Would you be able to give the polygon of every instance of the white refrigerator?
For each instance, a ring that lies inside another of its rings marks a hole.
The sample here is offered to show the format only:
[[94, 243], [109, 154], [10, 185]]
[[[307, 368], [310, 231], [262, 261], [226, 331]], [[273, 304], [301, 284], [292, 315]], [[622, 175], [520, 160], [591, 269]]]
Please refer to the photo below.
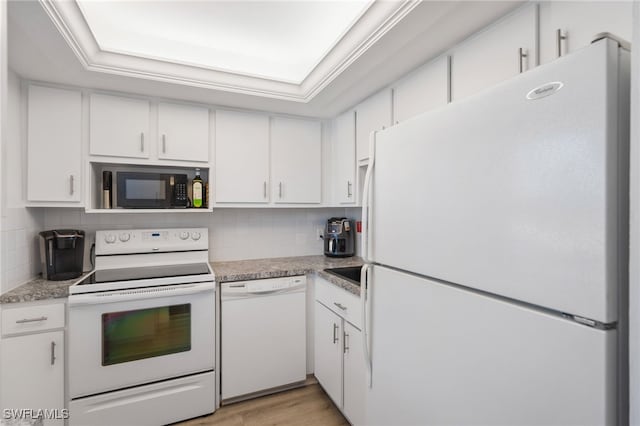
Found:
[[612, 425], [625, 419], [626, 312], [628, 223], [629, 50], [606, 37], [581, 50], [534, 69], [479, 94], [373, 134], [363, 202], [365, 275], [363, 279], [365, 350], [369, 372], [366, 411], [366, 425]]

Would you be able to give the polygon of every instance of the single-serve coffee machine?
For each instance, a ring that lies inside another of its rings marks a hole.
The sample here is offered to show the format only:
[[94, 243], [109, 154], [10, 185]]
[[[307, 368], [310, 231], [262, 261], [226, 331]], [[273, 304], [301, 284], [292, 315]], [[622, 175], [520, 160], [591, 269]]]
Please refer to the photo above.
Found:
[[48, 280], [58, 281], [71, 279], [79, 277], [83, 271], [85, 231], [79, 230], [62, 229], [46, 231], [40, 233], [40, 251], [43, 277]]
[[341, 218], [335, 217], [328, 219], [324, 235], [324, 254], [329, 257], [349, 257], [355, 255], [355, 236], [356, 232], [354, 219], [352, 220], [342, 217]]

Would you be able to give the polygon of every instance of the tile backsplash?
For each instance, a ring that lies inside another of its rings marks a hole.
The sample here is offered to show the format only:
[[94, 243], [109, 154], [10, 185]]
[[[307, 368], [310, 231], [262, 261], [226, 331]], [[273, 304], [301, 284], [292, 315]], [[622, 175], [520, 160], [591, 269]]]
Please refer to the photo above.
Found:
[[0, 292], [5, 292], [31, 279], [40, 272], [40, 258], [38, 242], [38, 234], [42, 229], [44, 221], [44, 213], [41, 209], [7, 208], [2, 221], [2, 228], [0, 232], [1, 244], [1, 263]]
[[322, 229], [328, 218], [334, 216], [345, 216], [359, 219], [360, 210], [352, 208], [288, 209], [217, 209], [212, 213], [177, 213], [167, 212], [151, 214], [124, 213], [102, 214], [88, 214], [80, 209], [46, 208], [44, 215], [44, 230], [64, 228], [81, 229], [87, 232], [87, 240], [85, 258], [85, 268], [90, 269], [88, 252], [94, 240], [95, 230], [145, 228], [204, 227], [209, 228], [209, 240], [210, 260], [215, 261], [309, 255], [318, 255], [323, 253], [323, 242], [317, 238], [317, 230]]

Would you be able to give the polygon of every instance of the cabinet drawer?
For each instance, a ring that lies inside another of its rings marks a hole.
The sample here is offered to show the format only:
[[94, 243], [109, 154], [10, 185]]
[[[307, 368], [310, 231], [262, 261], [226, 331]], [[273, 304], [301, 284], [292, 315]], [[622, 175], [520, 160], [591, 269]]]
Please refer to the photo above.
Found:
[[316, 277], [315, 295], [315, 299], [346, 320], [358, 328], [361, 328], [361, 302], [359, 297], [342, 289], [319, 277]]
[[59, 304], [53, 304], [11, 308], [6, 308], [2, 310], [2, 334], [5, 335], [47, 330], [64, 327], [65, 323], [65, 305], [61, 303]]

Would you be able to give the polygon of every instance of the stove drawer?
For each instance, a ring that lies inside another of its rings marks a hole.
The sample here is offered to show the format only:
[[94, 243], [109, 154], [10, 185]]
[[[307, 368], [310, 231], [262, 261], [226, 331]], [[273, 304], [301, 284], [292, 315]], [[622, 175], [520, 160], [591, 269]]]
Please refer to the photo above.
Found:
[[2, 336], [17, 334], [37, 332], [65, 327], [65, 305], [62, 303], [48, 304], [3, 308], [2, 313]]

